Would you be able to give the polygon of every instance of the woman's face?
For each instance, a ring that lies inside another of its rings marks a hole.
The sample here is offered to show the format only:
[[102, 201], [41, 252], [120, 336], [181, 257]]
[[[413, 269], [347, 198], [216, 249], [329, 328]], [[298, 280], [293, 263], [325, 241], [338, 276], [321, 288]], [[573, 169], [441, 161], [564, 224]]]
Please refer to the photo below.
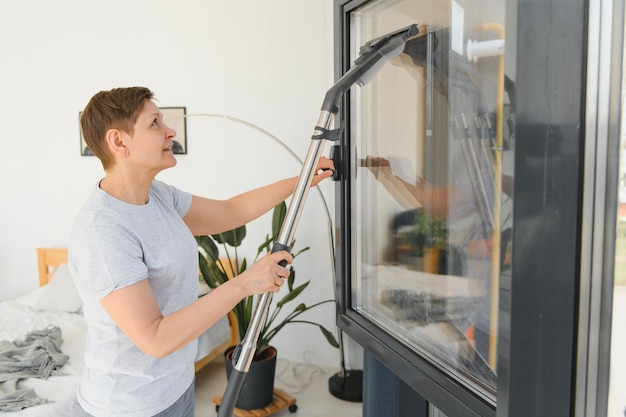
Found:
[[173, 139], [176, 135], [175, 131], [167, 126], [163, 122], [163, 116], [154, 102], [150, 100], [146, 100], [143, 108], [134, 126], [134, 131], [132, 136], [128, 136], [129, 139], [126, 144], [132, 161], [137, 164], [149, 169], [159, 171], [176, 165], [176, 160], [172, 151], [173, 143]]

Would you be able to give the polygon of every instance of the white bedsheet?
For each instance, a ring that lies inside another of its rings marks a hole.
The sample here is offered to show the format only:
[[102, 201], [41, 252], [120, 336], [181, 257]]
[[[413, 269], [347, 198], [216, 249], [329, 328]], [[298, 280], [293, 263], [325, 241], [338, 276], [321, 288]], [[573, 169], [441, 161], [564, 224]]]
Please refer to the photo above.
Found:
[[5, 413], [0, 413], [9, 416], [21, 417], [32, 416], [50, 416], [61, 415], [55, 411], [63, 402], [72, 397], [76, 389], [84, 363], [83, 355], [86, 329], [86, 325], [81, 314], [56, 311], [36, 311], [21, 303], [22, 299], [0, 302], [0, 340], [8, 340], [23, 339], [28, 332], [46, 327], [50, 325], [55, 325], [61, 328], [63, 339], [61, 350], [71, 358], [62, 368], [63, 376], [52, 376], [46, 380], [30, 378], [23, 381], [24, 385], [35, 390], [38, 395], [52, 402], [46, 405], [28, 408], [19, 412]]
[[[24, 385], [33, 389], [41, 397], [52, 402], [41, 406], [31, 407], [18, 412], [4, 413], [0, 412], [0, 415], [10, 417], [48, 417], [65, 415], [67, 403], [73, 396], [76, 390], [84, 364], [83, 356], [86, 333], [86, 324], [81, 314], [56, 311], [36, 311], [28, 306], [35, 293], [13, 300], [0, 302], [0, 340], [13, 340], [24, 337], [30, 331], [44, 328], [50, 325], [55, 325], [61, 328], [63, 339], [61, 347], [63, 353], [69, 355], [70, 359], [60, 370], [65, 374], [61, 376], [52, 376], [46, 380], [34, 378], [28, 378], [23, 381]], [[199, 338], [199, 346], [197, 358], [201, 358], [207, 355], [212, 349], [230, 338], [230, 331], [228, 320], [224, 317], [219, 321], [208, 331]]]

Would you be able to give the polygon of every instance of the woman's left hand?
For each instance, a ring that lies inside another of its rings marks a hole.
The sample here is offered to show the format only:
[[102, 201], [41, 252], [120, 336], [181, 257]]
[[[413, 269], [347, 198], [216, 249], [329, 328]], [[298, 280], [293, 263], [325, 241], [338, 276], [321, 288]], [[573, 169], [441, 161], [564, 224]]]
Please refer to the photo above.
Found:
[[315, 175], [313, 176], [311, 186], [315, 186], [319, 184], [323, 180], [332, 176], [334, 172], [334, 162], [330, 159], [326, 157], [321, 156], [318, 164], [316, 168]]

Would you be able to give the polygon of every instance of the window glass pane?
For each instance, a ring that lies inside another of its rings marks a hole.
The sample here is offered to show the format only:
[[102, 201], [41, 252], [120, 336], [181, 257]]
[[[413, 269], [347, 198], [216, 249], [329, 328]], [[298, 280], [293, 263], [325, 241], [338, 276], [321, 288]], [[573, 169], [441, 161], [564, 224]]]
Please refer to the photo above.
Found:
[[352, 289], [352, 308], [374, 321], [462, 384], [490, 401], [495, 402], [498, 296], [500, 270], [510, 266], [512, 152], [514, 147], [513, 113], [509, 104], [512, 82], [504, 67], [504, 2], [473, 0], [462, 1], [398, 0], [372, 2], [351, 14], [351, 61], [358, 56], [359, 47], [370, 40], [414, 23], [419, 24], [420, 34], [408, 42], [403, 53], [389, 62], [368, 85], [351, 90], [350, 127], [353, 160], [351, 208], [353, 224]]

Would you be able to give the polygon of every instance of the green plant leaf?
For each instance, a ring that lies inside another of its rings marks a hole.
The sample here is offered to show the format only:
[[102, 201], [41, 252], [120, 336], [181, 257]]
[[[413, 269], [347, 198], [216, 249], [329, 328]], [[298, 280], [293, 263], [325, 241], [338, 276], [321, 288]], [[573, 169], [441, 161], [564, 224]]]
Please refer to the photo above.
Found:
[[293, 286], [295, 281], [296, 275], [296, 273], [294, 269], [292, 268], [291, 267], [289, 276], [287, 280], [288, 288], [289, 292], [293, 291]]
[[[309, 250], [310, 248], [311, 247], [306, 247], [302, 249], [295, 254], [293, 256], [294, 259], [301, 254]], [[295, 241], [294, 242], [295, 244]]]
[[277, 238], [285, 218], [286, 214], [286, 203], [283, 201], [275, 207], [273, 211], [272, 224], [272, 236], [274, 237], [274, 241]]
[[265, 241], [260, 245], [259, 246], [257, 250], [257, 258], [262, 252], [269, 253], [271, 250], [272, 243], [274, 239], [268, 235], [266, 235]]
[[224, 272], [222, 268], [219, 267], [217, 263], [213, 262], [208, 264], [209, 276], [213, 283], [212, 288], [216, 288], [221, 285], [228, 281], [228, 275]]
[[227, 275], [219, 268], [215, 262], [207, 260], [200, 252], [199, 254], [199, 263], [200, 273], [203, 279], [207, 284], [211, 288], [216, 288], [221, 285], [228, 280]]
[[332, 347], [339, 348], [339, 345], [334, 335], [323, 326], [319, 325], [319, 327], [326, 339]]
[[217, 247], [213, 239], [209, 236], [196, 236], [196, 240], [198, 244], [205, 252], [207, 257], [211, 260], [215, 262], [219, 256], [219, 252]]
[[279, 308], [283, 306], [285, 304], [294, 299], [309, 285], [310, 281], [308, 281], [293, 290], [292, 290], [288, 293], [277, 303], [277, 307]]
[[[232, 263], [236, 269], [235, 274], [239, 275], [247, 269], [247, 258], [238, 258], [238, 249], [246, 235], [246, 228], [243, 226], [217, 235], [196, 237], [199, 248], [199, 266], [202, 277], [212, 289], [228, 281], [228, 276], [221, 267], [223, 263]], [[279, 319], [279, 313], [284, 305], [299, 296], [309, 286], [310, 280], [299, 286], [296, 286], [296, 270], [291, 265], [288, 279], [288, 292], [279, 302], [270, 304], [269, 317], [263, 325], [258, 338], [255, 358], [257, 358], [269, 344], [273, 337], [288, 324], [295, 323], [304, 323], [314, 325], [319, 327], [331, 346], [338, 347], [334, 336], [322, 326], [314, 322], [294, 320], [294, 319], [309, 310], [325, 303], [334, 303], [334, 300], [325, 300], [309, 306], [303, 303], [298, 304], [293, 311], [286, 316]], [[264, 252], [269, 253], [279, 233], [286, 214], [286, 206], [284, 202], [277, 205], [274, 209], [272, 220], [272, 235], [266, 235], [264, 240], [259, 246], [255, 260]], [[240, 301], [233, 309], [239, 328], [239, 336], [242, 341], [251, 322], [254, 305], [254, 296], [249, 296]], [[291, 255], [294, 258], [311, 248], [307, 247]], [[234, 247], [234, 255], [232, 258], [229, 252], [229, 247]], [[226, 255], [225, 259], [220, 257], [220, 251]], [[295, 240], [290, 244], [295, 247]], [[218, 248], [218, 244], [223, 246]]]
[[212, 236], [215, 241], [220, 244], [226, 244], [233, 247], [237, 247], [241, 245], [242, 242], [246, 235], [246, 226], [244, 225], [235, 229], [218, 234]]
[[210, 275], [206, 258], [199, 252], [198, 254], [199, 260], [199, 267], [201, 275], [203, 279], [210, 288], [213, 288], [213, 283], [211, 280], [209, 275]]

